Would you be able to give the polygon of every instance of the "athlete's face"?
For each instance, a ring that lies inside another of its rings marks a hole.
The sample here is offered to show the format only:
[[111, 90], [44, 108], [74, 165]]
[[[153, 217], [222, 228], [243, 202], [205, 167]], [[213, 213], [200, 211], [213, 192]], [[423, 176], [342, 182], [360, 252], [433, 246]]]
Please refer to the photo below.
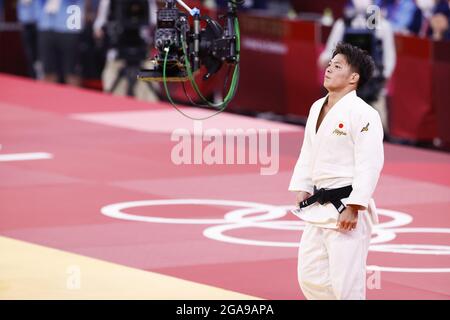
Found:
[[324, 87], [329, 91], [339, 91], [349, 86], [356, 85], [359, 78], [359, 74], [355, 73], [347, 62], [345, 56], [341, 54], [338, 54], [333, 57], [325, 71], [324, 80]]

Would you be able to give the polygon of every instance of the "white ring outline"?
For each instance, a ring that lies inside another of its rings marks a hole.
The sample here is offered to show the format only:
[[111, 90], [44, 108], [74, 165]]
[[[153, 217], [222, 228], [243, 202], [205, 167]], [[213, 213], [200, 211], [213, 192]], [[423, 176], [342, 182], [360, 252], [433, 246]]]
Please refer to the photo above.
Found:
[[[248, 227], [259, 227], [272, 229], [295, 230], [303, 230], [301, 223], [296, 229], [288, 225], [297, 221], [277, 221], [269, 220], [283, 217], [291, 206], [275, 206], [253, 202], [209, 199], [166, 199], [164, 200], [148, 200], [116, 203], [101, 208], [101, 213], [112, 218], [135, 221], [156, 223], [189, 224], [220, 224], [205, 229], [203, 233], [206, 237], [221, 241], [238, 244], [257, 245], [281, 247], [298, 247], [298, 243], [250, 240], [228, 236], [221, 234], [226, 231]], [[394, 218], [393, 220], [379, 224], [373, 228], [373, 233], [378, 233], [382, 240], [375, 241], [371, 240], [371, 251], [412, 254], [436, 254], [427, 250], [421, 250], [411, 251], [412, 246], [424, 249], [438, 249], [438, 255], [445, 255], [450, 254], [450, 250], [444, 250], [450, 246], [406, 244], [376, 244], [394, 239], [396, 233], [418, 232], [423, 233], [450, 233], [450, 228], [392, 228], [408, 224], [413, 220], [411, 216], [401, 212], [383, 209], [377, 209], [381, 214]], [[236, 206], [245, 207], [244, 209], [238, 209], [228, 212], [223, 219], [184, 219], [142, 216], [125, 213], [121, 210], [133, 207], [163, 205], [171, 205], [174, 204], [186, 204]], [[392, 272], [450, 272], [450, 268], [410, 268], [375, 266], [368, 266], [368, 270]], [[255, 217], [245, 218], [246, 215], [264, 211], [268, 211], [268, 213]], [[388, 251], [389, 247], [399, 247], [398, 251]]]
[[123, 212], [122, 210], [132, 208], [146, 206], [185, 204], [206, 205], [227, 206], [231, 206], [253, 208], [257, 207], [266, 209], [268, 211], [275, 208], [274, 206], [252, 202], [225, 200], [201, 199], [167, 199], [165, 200], [148, 200], [125, 202], [108, 205], [101, 208], [101, 213], [106, 216], [113, 218], [132, 221], [137, 221], [155, 223], [182, 224], [217, 224], [233, 222], [236, 221], [228, 221], [225, 219], [189, 219], [169, 218], [136, 215]]

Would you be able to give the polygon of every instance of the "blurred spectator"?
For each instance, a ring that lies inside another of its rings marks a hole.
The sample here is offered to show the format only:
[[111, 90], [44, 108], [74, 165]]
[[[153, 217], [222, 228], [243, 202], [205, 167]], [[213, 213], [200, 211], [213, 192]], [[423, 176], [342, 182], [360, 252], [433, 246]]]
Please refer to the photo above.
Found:
[[51, 82], [63, 81], [68, 84], [76, 86], [80, 86], [79, 65], [79, 53], [80, 35], [84, 26], [84, 12], [86, 0], [35, 0], [38, 4], [38, 21], [37, 25], [38, 31], [38, 41], [39, 57], [42, 62], [44, 71], [44, 80]]
[[[158, 100], [154, 91], [157, 89], [155, 84], [142, 81], [136, 81], [136, 76], [141, 67], [145, 67], [146, 56], [147, 56], [152, 38], [151, 31], [156, 27], [157, 4], [155, 0], [147, 0], [148, 6], [148, 12], [145, 24], [134, 26], [132, 30], [126, 28], [124, 24], [130, 25], [130, 22], [119, 21], [114, 13], [121, 9], [117, 6], [125, 6], [127, 1], [129, 5], [133, 5], [131, 0], [101, 0], [100, 1], [97, 14], [94, 24], [94, 35], [98, 41], [106, 41], [108, 44], [108, 49], [105, 66], [102, 75], [103, 90], [118, 95], [133, 95], [141, 100], [152, 101]], [[141, 8], [142, 3], [146, 1], [138, 0], [135, 4], [135, 8]], [[129, 17], [121, 16], [125, 19], [131, 19], [134, 17]], [[141, 16], [133, 20], [142, 20]], [[118, 30], [121, 30], [123, 34], [117, 34]], [[131, 9], [123, 9], [129, 13]]]
[[[349, 14], [346, 19], [338, 19], [333, 26], [332, 30], [328, 39], [325, 50], [321, 54], [319, 58], [319, 64], [322, 68], [326, 67], [332, 55], [332, 50], [336, 47], [337, 43], [343, 40], [346, 30], [350, 27], [356, 29], [367, 29], [367, 22], [366, 9], [373, 2], [369, 0], [353, 0], [353, 7], [354, 11]], [[380, 21], [378, 21], [374, 31], [376, 36], [382, 43], [382, 51], [383, 55], [382, 59], [383, 67], [383, 74], [384, 78], [389, 79], [394, 71], [396, 60], [396, 54], [393, 30], [390, 23], [382, 17], [380, 17]]]
[[442, 0], [416, 0], [417, 7], [412, 21], [408, 29], [413, 33], [421, 37], [427, 37], [436, 40], [450, 40], [449, 26], [450, 10], [448, 1]]
[[416, 6], [414, 0], [378, 0], [374, 3], [382, 9], [383, 13], [387, 20], [390, 22], [394, 32], [407, 33], [409, 25], [411, 24], [416, 10]]
[[36, 78], [37, 70], [38, 66], [37, 37], [37, 31], [36, 27], [37, 17], [37, 0], [18, 0], [17, 7], [17, 20], [21, 23], [22, 27], [22, 41], [25, 53], [27, 64], [28, 75], [33, 78]]
[[[370, 51], [377, 67], [373, 78], [363, 87], [358, 90], [358, 95], [371, 105], [379, 112], [384, 128], [386, 135], [389, 131], [388, 118], [388, 112], [386, 102], [386, 94], [385, 84], [391, 76], [394, 70], [396, 62], [396, 54], [394, 38], [394, 34], [391, 25], [382, 15], [370, 10], [373, 3], [371, 0], [353, 0], [351, 4], [344, 10], [344, 18], [338, 19], [334, 24], [326, 45], [325, 49], [321, 54], [318, 62], [320, 67], [324, 69], [328, 64], [331, 59], [333, 50], [336, 46], [338, 42], [346, 41]], [[353, 39], [358, 43], [352, 43], [349, 39]]]
[[432, 39], [436, 41], [446, 40], [450, 40], [449, 23], [449, 15], [444, 13], [438, 12], [433, 15], [430, 21], [430, 24], [432, 32]]

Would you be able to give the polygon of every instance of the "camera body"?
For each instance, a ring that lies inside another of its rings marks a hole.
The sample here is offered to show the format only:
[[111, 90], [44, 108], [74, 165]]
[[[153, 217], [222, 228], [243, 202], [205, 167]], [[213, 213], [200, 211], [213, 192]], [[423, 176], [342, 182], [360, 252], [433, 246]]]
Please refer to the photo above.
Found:
[[[181, 30], [181, 24], [185, 24], [187, 20], [187, 16], [176, 8], [175, 6], [167, 7], [158, 11], [157, 16], [157, 28], [155, 34], [155, 46], [158, 50], [162, 51], [165, 47], [169, 47], [173, 46], [178, 47], [181, 45], [179, 35], [177, 30]], [[186, 27], [190, 27], [187, 24]]]
[[185, 13], [179, 10], [176, 5], [180, 1], [166, 0], [164, 8], [157, 11], [157, 25], [154, 40], [155, 47], [158, 53], [151, 62], [151, 68], [142, 70], [137, 77], [146, 81], [186, 81], [189, 77], [189, 71], [195, 74], [203, 65], [206, 69], [206, 73], [203, 78], [207, 79], [212, 75], [218, 72], [224, 63], [237, 64], [239, 54], [236, 42], [237, 40], [235, 30], [236, 6], [244, 1], [229, 1], [228, 12], [222, 18], [226, 19], [223, 25], [207, 16], [200, 16], [200, 12], [196, 9], [191, 10], [193, 25], [190, 24], [190, 17]]

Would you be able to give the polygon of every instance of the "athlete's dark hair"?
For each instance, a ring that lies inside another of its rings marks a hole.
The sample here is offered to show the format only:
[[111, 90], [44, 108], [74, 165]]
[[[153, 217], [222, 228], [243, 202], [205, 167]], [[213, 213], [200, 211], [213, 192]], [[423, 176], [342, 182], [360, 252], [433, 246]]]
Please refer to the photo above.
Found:
[[340, 42], [336, 47], [333, 53], [332, 57], [334, 58], [337, 54], [341, 54], [345, 56], [347, 62], [351, 67], [354, 72], [358, 73], [360, 77], [357, 86], [358, 89], [364, 85], [372, 77], [375, 68], [375, 64], [373, 59], [366, 51], [347, 43]]

